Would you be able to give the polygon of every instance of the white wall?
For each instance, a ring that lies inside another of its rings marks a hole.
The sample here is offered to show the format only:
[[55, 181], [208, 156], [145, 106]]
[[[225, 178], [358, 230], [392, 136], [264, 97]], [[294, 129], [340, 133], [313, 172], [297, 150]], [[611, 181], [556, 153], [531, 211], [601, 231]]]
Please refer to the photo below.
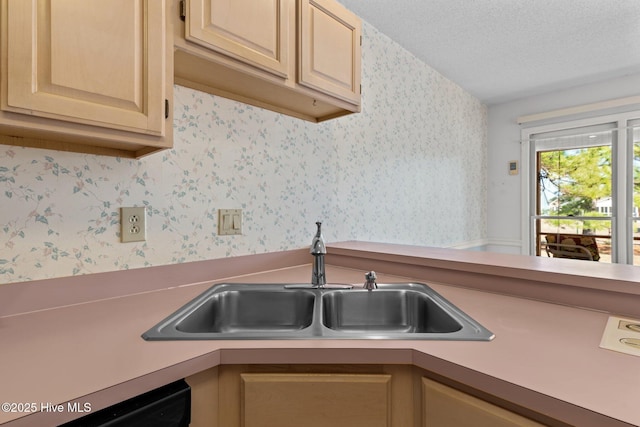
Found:
[[[134, 160], [6, 146], [0, 146], [0, 283], [101, 272], [299, 248], [310, 245], [317, 219], [324, 222], [324, 235], [329, 242], [349, 239], [441, 246], [483, 240], [486, 236], [486, 187], [487, 109], [474, 97], [365, 23], [362, 65], [363, 112], [317, 125], [181, 87], [175, 87], [174, 118], [175, 149]], [[119, 242], [119, 206], [148, 206], [147, 242], [123, 244]], [[220, 208], [242, 208], [244, 213], [243, 236], [219, 237], [216, 233], [216, 211]]]
[[[520, 144], [521, 130], [527, 124], [518, 125], [516, 119], [521, 116], [613, 99], [626, 97], [640, 94], [640, 73], [595, 84], [574, 87], [564, 90], [492, 106], [488, 108], [489, 124], [488, 169], [487, 173], [488, 179], [488, 220], [487, 231], [489, 243], [486, 250], [520, 253], [521, 229], [521, 175], [512, 176], [508, 174], [507, 164], [511, 160], [521, 160]], [[592, 116], [602, 115], [613, 112], [609, 110], [576, 116], [565, 117], [553, 120], [557, 122]], [[638, 109], [639, 105], [624, 108], [627, 110]], [[532, 123], [527, 126], [537, 125], [541, 123]]]

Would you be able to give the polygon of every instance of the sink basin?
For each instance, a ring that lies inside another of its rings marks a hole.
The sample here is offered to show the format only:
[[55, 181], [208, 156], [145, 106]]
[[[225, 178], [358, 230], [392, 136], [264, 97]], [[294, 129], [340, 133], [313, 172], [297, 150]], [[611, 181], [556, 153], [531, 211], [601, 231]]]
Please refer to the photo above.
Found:
[[402, 289], [386, 290], [379, 290], [374, 291], [358, 290], [329, 292], [323, 295], [323, 325], [330, 329], [345, 332], [406, 333], [452, 333], [462, 329], [462, 325], [450, 314], [437, 304], [425, 293]]
[[177, 322], [175, 327], [179, 331], [190, 333], [240, 333], [268, 331], [273, 333], [300, 330], [310, 326], [313, 319], [313, 309], [315, 298], [313, 293], [303, 291], [267, 290], [225, 290], [213, 294], [187, 316]]
[[276, 284], [225, 284], [215, 285], [141, 335], [147, 340], [223, 340], [246, 339], [399, 339], [422, 340], [492, 340], [492, 333], [441, 296], [427, 285], [418, 283], [402, 283], [398, 284], [378, 284], [378, 289], [370, 291], [359, 289], [342, 290], [328, 288], [318, 289], [308, 285]]
[[223, 284], [213, 286], [154, 327], [143, 334], [143, 338], [150, 340], [204, 339], [272, 339], [283, 336], [294, 338], [298, 335], [304, 338], [308, 337], [307, 333], [300, 333], [313, 324], [316, 294], [310, 290], [287, 290], [283, 285], [251, 284]]

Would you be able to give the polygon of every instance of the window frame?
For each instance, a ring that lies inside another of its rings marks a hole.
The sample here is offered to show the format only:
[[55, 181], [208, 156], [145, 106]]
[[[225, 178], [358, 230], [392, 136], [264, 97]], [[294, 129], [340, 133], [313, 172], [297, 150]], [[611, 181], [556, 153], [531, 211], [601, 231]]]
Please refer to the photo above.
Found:
[[615, 123], [611, 129], [616, 131], [617, 138], [612, 141], [612, 197], [614, 201], [611, 214], [612, 236], [612, 263], [633, 264], [633, 224], [640, 219], [633, 216], [633, 129], [631, 122], [640, 120], [640, 110], [559, 122], [548, 124], [526, 127], [521, 130], [521, 246], [521, 253], [535, 256], [535, 240], [533, 235], [535, 226], [536, 180], [536, 151], [531, 137], [535, 135], [609, 124]]

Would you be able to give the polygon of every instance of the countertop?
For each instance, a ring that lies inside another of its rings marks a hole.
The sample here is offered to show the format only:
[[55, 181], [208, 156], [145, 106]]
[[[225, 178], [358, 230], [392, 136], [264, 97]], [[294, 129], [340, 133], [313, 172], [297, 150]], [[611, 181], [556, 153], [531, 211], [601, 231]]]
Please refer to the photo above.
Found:
[[[66, 402], [88, 403], [96, 410], [174, 380], [220, 364], [239, 363], [358, 363], [411, 364], [427, 369], [442, 370], [442, 374], [477, 385], [485, 383], [489, 393], [510, 393], [512, 397], [530, 405], [540, 404], [547, 413], [564, 416], [566, 420], [580, 420], [580, 425], [640, 425], [640, 412], [636, 409], [640, 390], [640, 358], [599, 348], [608, 313], [431, 282], [430, 286], [495, 334], [495, 340], [488, 342], [340, 340], [250, 341], [145, 341], [139, 335], [215, 283], [303, 283], [309, 280], [311, 265], [299, 265], [270, 271], [139, 292], [0, 317], [0, 402], [35, 403], [38, 409], [64, 404], [62, 412], [0, 412], [0, 422], [13, 427], [54, 425], [79, 416], [66, 410]], [[330, 282], [361, 284], [364, 271], [328, 265], [327, 274]], [[407, 277], [379, 274], [378, 282], [405, 282], [414, 280]]]

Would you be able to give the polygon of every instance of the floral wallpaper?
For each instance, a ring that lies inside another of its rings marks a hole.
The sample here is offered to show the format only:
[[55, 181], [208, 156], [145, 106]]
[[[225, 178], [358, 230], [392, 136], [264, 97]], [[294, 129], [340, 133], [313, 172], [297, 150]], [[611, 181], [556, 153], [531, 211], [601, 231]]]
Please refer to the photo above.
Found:
[[[152, 266], [300, 248], [310, 244], [317, 220], [323, 220], [323, 233], [327, 241], [359, 240], [440, 246], [486, 238], [486, 195], [487, 111], [479, 101], [364, 22], [362, 112], [318, 125], [178, 86], [174, 90], [174, 148], [136, 160], [0, 145], [0, 284], [5, 283]], [[120, 206], [147, 206], [147, 241], [120, 244], [119, 210]], [[217, 210], [221, 208], [243, 208], [243, 234], [239, 236], [217, 236]]]

